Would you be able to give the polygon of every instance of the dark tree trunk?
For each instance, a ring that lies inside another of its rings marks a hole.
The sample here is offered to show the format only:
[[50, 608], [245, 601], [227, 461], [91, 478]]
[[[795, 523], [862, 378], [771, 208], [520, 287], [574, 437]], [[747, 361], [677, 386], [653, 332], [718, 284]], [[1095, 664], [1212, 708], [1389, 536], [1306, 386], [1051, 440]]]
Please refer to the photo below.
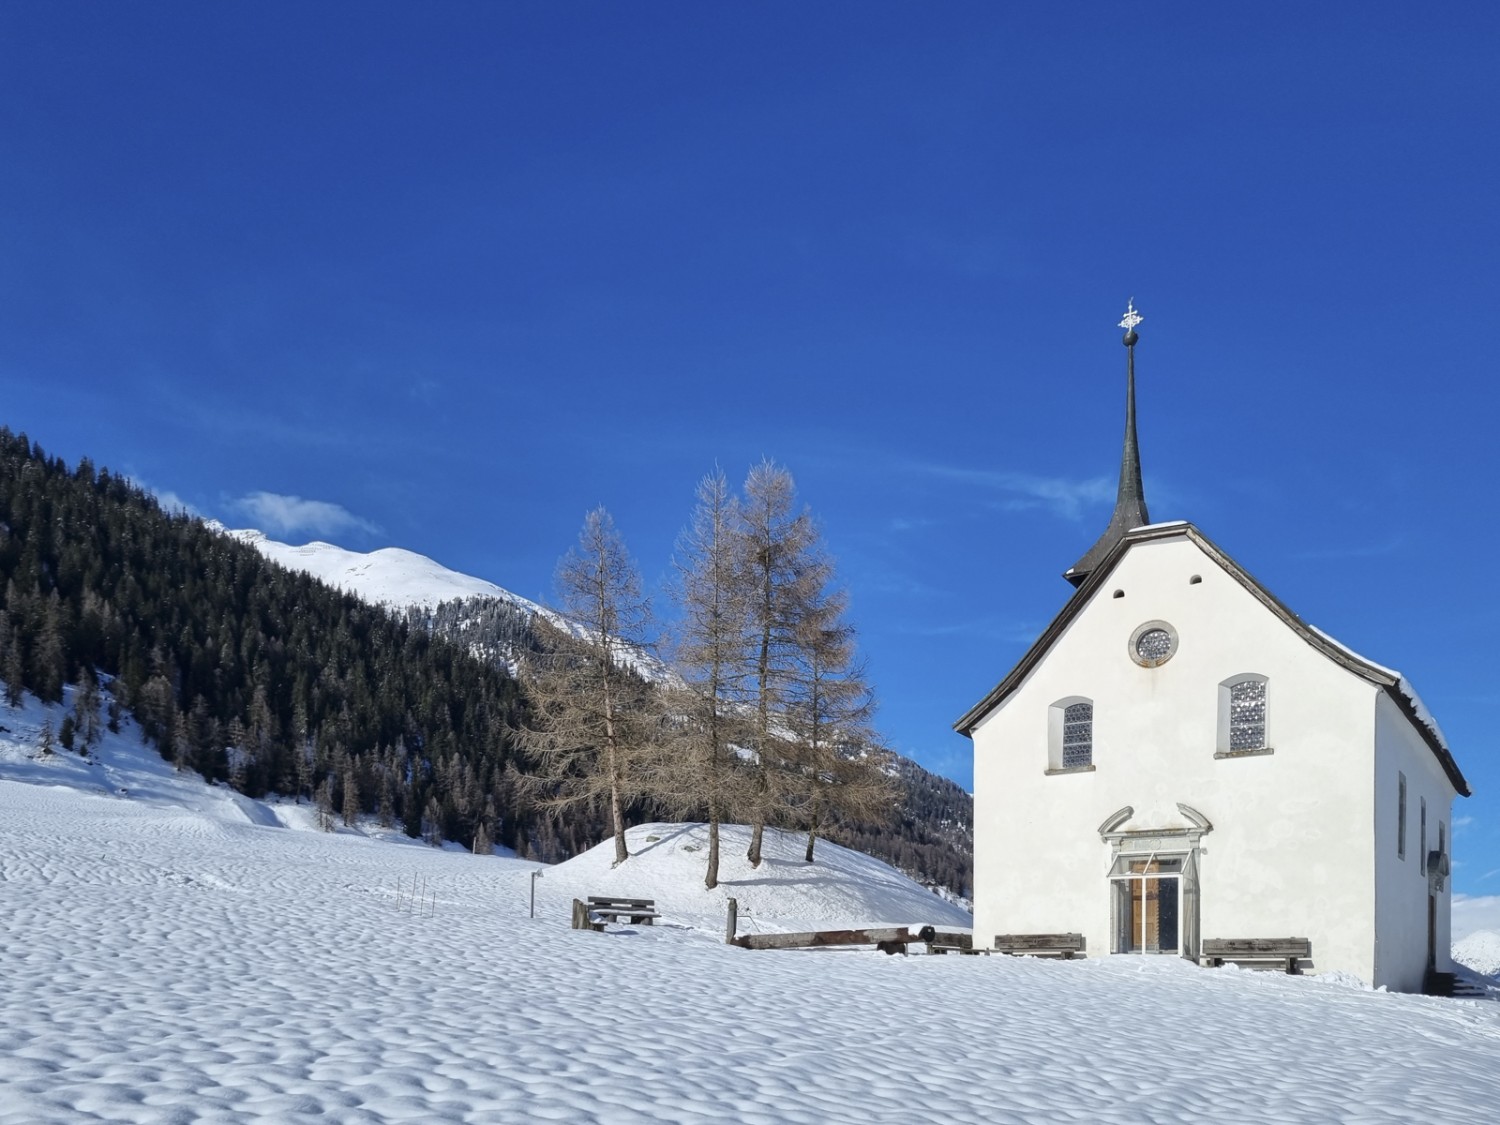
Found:
[[709, 825], [709, 847], [705, 880], [706, 889], [714, 889], [718, 884], [720, 849], [719, 812], [716, 801], [711, 801]]

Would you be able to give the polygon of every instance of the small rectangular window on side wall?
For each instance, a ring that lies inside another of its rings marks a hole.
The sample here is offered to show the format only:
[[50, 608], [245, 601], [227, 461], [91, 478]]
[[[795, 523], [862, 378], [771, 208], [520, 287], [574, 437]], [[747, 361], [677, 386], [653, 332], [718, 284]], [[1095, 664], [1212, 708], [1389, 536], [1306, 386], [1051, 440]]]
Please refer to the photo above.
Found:
[[1404, 860], [1406, 855], [1407, 786], [1407, 782], [1404, 772], [1398, 772], [1398, 801], [1397, 844], [1398, 858]]
[[1427, 813], [1425, 796], [1420, 801], [1419, 844], [1419, 873], [1424, 876], [1427, 874]]

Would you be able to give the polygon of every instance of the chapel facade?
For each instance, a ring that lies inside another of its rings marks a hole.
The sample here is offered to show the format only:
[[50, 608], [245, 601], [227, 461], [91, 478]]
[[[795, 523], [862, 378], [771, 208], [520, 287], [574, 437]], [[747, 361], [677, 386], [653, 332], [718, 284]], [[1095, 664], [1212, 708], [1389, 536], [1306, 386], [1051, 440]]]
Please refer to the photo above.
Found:
[[1132, 307], [1126, 316], [1127, 402], [1124, 452], [1116, 507], [1105, 533], [1064, 576], [1077, 590], [1010, 673], [954, 725], [974, 742], [974, 944], [1002, 935], [1081, 933], [1088, 954], [1163, 954], [1199, 960], [1211, 939], [1309, 938], [1305, 972], [1340, 970], [1393, 990], [1418, 991], [1451, 970], [1449, 861], [1453, 800], [1471, 791], [1435, 723], [1402, 675], [1358, 655], [1307, 624], [1189, 522], [1151, 523], [1147, 513], [1136, 432], [1134, 351], [1140, 319]]

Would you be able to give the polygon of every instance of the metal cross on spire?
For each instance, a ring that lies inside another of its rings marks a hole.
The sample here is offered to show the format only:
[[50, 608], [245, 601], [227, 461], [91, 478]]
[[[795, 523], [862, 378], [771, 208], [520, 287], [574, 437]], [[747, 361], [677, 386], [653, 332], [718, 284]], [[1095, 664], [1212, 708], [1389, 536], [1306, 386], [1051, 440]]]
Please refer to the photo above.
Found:
[[1123, 341], [1127, 349], [1127, 388], [1124, 444], [1116, 506], [1109, 524], [1104, 533], [1094, 545], [1063, 577], [1078, 587], [1089, 574], [1097, 568], [1130, 530], [1150, 524], [1150, 520], [1145, 501], [1136, 428], [1135, 401], [1134, 345], [1139, 340], [1134, 327], [1144, 320], [1135, 308], [1131, 297], [1125, 316], [1118, 325], [1126, 330]]

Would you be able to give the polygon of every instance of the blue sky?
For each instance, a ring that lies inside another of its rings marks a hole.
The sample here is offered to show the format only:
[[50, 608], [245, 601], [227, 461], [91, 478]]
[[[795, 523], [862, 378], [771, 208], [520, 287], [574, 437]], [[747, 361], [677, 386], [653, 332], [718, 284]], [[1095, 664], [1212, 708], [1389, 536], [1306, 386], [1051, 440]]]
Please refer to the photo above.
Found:
[[763, 455], [789, 465], [838, 559], [896, 748], [968, 785], [969, 745], [949, 725], [1005, 673], [1070, 593], [1060, 576], [1105, 526], [1118, 467], [1124, 357], [1115, 323], [1132, 295], [1145, 316], [1138, 353], [1143, 461], [1152, 516], [1192, 519], [1301, 615], [1371, 658], [1406, 671], [1437, 714], [1479, 795], [1458, 805], [1456, 887], [1471, 894], [1500, 893], [1500, 767], [1492, 746], [1497, 683], [1495, 356], [1500, 234], [1495, 6], [1107, 4], [78, 4], [11, 0], [0, 16], [0, 415], [70, 461], [85, 454], [229, 524], [362, 549], [399, 544], [529, 596], [543, 596], [587, 509], [607, 505], [652, 582], [665, 576], [698, 479], [718, 464], [736, 481]]

